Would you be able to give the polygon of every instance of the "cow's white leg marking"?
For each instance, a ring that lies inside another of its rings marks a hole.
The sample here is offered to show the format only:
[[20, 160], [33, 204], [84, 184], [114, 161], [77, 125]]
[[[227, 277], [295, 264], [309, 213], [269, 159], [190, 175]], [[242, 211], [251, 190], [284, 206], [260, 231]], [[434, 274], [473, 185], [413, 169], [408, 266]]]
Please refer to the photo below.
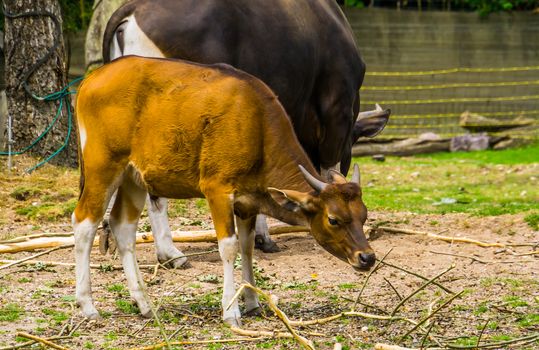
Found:
[[[254, 286], [256, 285], [253, 270], [253, 259], [254, 239], [253, 222], [254, 218], [243, 220], [237, 217], [236, 216], [236, 221], [240, 244], [242, 267], [242, 279]], [[244, 289], [244, 297], [247, 313], [254, 311], [259, 309], [259, 304], [258, 295], [252, 289]]]
[[[134, 15], [127, 17], [127, 22], [124, 28], [124, 50], [123, 55], [136, 55], [150, 57], [165, 57], [161, 51], [148, 37], [141, 29], [138, 24]], [[119, 52], [119, 47], [112, 50]], [[111, 56], [111, 58], [116, 56]]]
[[74, 229], [75, 247], [75, 257], [76, 265], [75, 269], [76, 277], [76, 299], [82, 310], [82, 313], [87, 317], [91, 319], [95, 319], [99, 318], [99, 314], [94, 305], [91, 293], [90, 268], [90, 255], [94, 239], [98, 224], [86, 219], [81, 222], [76, 222], [75, 215], [72, 216], [72, 221]]
[[222, 239], [218, 241], [220, 255], [223, 263], [224, 273], [223, 294], [222, 299], [223, 315], [223, 319], [227, 324], [236, 325], [240, 325], [241, 314], [239, 308], [237, 298], [232, 304], [229, 309], [226, 309], [235, 293], [234, 278], [234, 262], [238, 253], [237, 239], [235, 235]]
[[176, 259], [171, 262], [171, 264], [174, 268], [178, 268], [186, 263], [187, 259], [183, 253], [174, 246], [167, 214], [167, 207], [168, 201], [164, 198], [159, 198], [155, 201], [152, 201], [148, 195], [147, 200], [148, 215], [152, 229], [156, 250], [158, 260], [163, 263], [171, 259]]

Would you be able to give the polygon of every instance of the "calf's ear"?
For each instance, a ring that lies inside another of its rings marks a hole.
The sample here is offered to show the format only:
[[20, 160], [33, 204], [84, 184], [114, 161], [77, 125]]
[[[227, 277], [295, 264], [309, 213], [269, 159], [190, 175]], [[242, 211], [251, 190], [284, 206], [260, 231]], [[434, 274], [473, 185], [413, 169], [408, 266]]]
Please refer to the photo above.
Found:
[[282, 190], [274, 188], [268, 188], [269, 193], [275, 202], [276, 202], [282, 207], [290, 211], [294, 211], [300, 208], [310, 212], [315, 211], [314, 198], [310, 194], [302, 192], [291, 190]]

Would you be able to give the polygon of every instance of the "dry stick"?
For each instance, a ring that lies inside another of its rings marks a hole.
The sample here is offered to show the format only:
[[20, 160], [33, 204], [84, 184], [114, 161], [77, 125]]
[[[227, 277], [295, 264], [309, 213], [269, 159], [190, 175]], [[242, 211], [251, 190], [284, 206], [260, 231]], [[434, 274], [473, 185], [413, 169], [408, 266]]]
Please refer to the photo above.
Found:
[[27, 241], [38, 238], [45, 237], [66, 237], [73, 236], [73, 232], [65, 232], [63, 233], [42, 233], [19, 237], [7, 240], [4, 240], [0, 241], [0, 244], [6, 244], [17, 243]]
[[155, 265], [157, 266], [160, 265], [165, 268], [167, 264], [168, 264], [178, 259], [182, 258], [186, 257], [185, 258], [189, 257], [196, 256], [204, 255], [217, 252], [219, 251], [218, 249], [214, 249], [212, 250], [200, 252], [195, 253], [185, 254], [184, 255], [172, 258], [160, 264]]
[[535, 333], [530, 335], [505, 341], [494, 343], [487, 343], [480, 345], [461, 345], [445, 344], [446, 349], [468, 349], [489, 348], [495, 348], [499, 347], [518, 343], [523, 342], [521, 345], [533, 342], [539, 340], [539, 333]]
[[535, 250], [537, 251], [534, 251], [526, 253], [518, 254], [513, 254], [516, 256], [526, 256], [535, 255], [539, 255], [539, 250]]
[[131, 350], [154, 350], [163, 348], [168, 346], [169, 347], [172, 345], [185, 345], [208, 344], [222, 343], [239, 342], [249, 342], [262, 340], [267, 338], [259, 337], [261, 338], [242, 338], [220, 339], [215, 339], [195, 341], [180, 341], [170, 342], [169, 344], [165, 343], [160, 343], [142, 347], [128, 349]]
[[245, 281], [240, 287], [233, 297], [230, 301], [225, 310], [229, 309], [234, 301], [238, 298], [241, 293], [245, 288], [249, 288], [266, 299], [268, 305], [278, 318], [283, 322], [285, 326], [293, 336], [298, 343], [305, 348], [314, 350], [314, 347], [310, 341], [303, 337], [297, 334], [290, 324], [290, 321], [284, 312], [281, 311], [274, 302], [270, 295], [264, 292], [260, 289], [251, 285]]
[[[396, 345], [391, 345], [379, 343], [376, 343], [374, 347], [375, 350], [420, 350], [420, 349], [412, 348], [407, 348]], [[421, 349], [422, 350], [429, 350], [427, 349], [421, 348]]]
[[[38, 342], [37, 340], [32, 340], [22, 343], [20, 343], [16, 345], [1, 347], [0, 350], [13, 350], [30, 346]], [[60, 340], [72, 338], [71, 336], [55, 336], [46, 338], [45, 339], [49, 341], [54, 340]]]
[[389, 284], [389, 285], [395, 293], [399, 299], [400, 300], [402, 300], [402, 296], [400, 295], [396, 289], [389, 280], [384, 277], [382, 278], [386, 281], [385, 282]]
[[17, 332], [16, 335], [17, 336], [33, 340], [41, 343], [47, 346], [60, 350], [69, 350], [69, 349], [56, 344], [46, 339], [23, 332]]
[[256, 337], [261, 338], [259, 337], [268, 338], [293, 338], [292, 334], [288, 332], [268, 331], [257, 331], [244, 329], [236, 327], [231, 327], [232, 332], [233, 332], [237, 334], [252, 337]]
[[12, 262], [6, 265], [0, 266], [0, 270], [9, 268], [10, 267], [15, 266], [26, 261], [31, 260], [37, 257], [45, 255], [57, 250], [68, 248], [70, 248], [74, 246], [73, 244], [66, 244], [68, 245], [64, 245], [52, 248], [40, 253], [15, 261]]
[[429, 326], [425, 335], [422, 340], [420, 347], [420, 349], [424, 349], [424, 347], [425, 343], [428, 338], [431, 331], [434, 326], [435, 322], [432, 322]]
[[[524, 261], [526, 260], [519, 261], [513, 260], [481, 260], [475, 257], [471, 256], [457, 254], [442, 252], [432, 251], [428, 251], [434, 254], [436, 254], [452, 256], [471, 259], [473, 261], [475, 261], [484, 264], [508, 263], [525, 263], [536, 262], [533, 260]], [[517, 254], [519, 255], [513, 254], [516, 256], [530, 255], [532, 254]]]
[[429, 285], [433, 283], [434, 281], [448, 272], [454, 268], [455, 268], [455, 265], [451, 265], [451, 266], [437, 275], [426, 282], [417, 289], [411, 293], [399, 302], [395, 307], [391, 313], [391, 316], [394, 316], [399, 308], [407, 301], [415, 295], [424, 289]]
[[379, 315], [354, 311], [344, 312], [330, 316], [320, 319], [316, 319], [305, 321], [290, 321], [291, 326], [306, 326], [327, 323], [345, 316], [352, 317], [360, 317], [369, 319], [373, 319], [391, 321], [405, 321], [413, 325], [417, 325], [417, 322], [407, 318], [399, 316], [389, 316]]
[[481, 339], [488, 324], [490, 320], [488, 318], [481, 330], [476, 343], [476, 347], [478, 347], [480, 343]]
[[380, 259], [374, 267], [369, 273], [366, 277], [363, 284], [361, 289], [360, 290], [352, 307], [352, 311], [354, 311], [368, 282], [368, 281], [373, 273], [378, 270], [384, 260], [390, 253], [393, 249], [394, 248], [390, 248], [386, 254]]
[[[49, 266], [54, 266], [73, 267], [77, 264], [71, 263], [52, 261], [28, 260], [29, 261], [20, 262], [19, 265], [30, 265], [41, 264]], [[90, 268], [97, 269], [123, 270], [122, 266], [111, 265], [95, 264], [90, 264]], [[139, 265], [139, 269], [154, 269], [156, 265], [152, 264], [153, 265]], [[0, 264], [7, 264], [12, 263], [18, 261], [10, 260], [0, 260]]]
[[435, 315], [435, 314], [452, 301], [459, 296], [465, 291], [463, 290], [456, 294], [451, 297], [441, 305], [428, 315], [418, 322], [418, 324], [416, 325], [403, 336], [402, 335], [401, 340], [405, 338], [414, 331], [418, 328], [425, 322]]
[[[426, 281], [429, 279], [417, 273], [403, 268], [393, 264], [384, 261], [383, 264], [394, 268], [412, 275], [417, 277]], [[447, 292], [451, 294], [454, 294], [454, 292], [437, 282], [435, 282], [431, 283], [437, 286]]]
[[407, 229], [387, 227], [385, 226], [380, 226], [377, 228], [388, 232], [410, 234], [414, 234], [421, 235], [440, 240], [446, 241], [452, 243], [456, 242], [465, 243], [469, 243], [478, 245], [482, 247], [498, 247], [502, 248], [507, 246], [506, 244], [498, 243], [491, 243], [479, 241], [467, 238], [464, 238], [445, 236], [428, 232], [418, 231]]
[[80, 326], [88, 321], [88, 318], [84, 317], [75, 327], [73, 327], [69, 334], [70, 338], [80, 327]]

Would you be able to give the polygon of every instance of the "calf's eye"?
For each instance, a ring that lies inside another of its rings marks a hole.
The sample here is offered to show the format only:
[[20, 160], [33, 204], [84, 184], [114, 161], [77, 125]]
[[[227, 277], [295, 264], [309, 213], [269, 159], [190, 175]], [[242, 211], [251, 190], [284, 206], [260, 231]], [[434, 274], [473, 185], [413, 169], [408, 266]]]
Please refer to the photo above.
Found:
[[338, 221], [334, 218], [328, 217], [328, 221], [330, 225], [334, 226], [338, 225]]

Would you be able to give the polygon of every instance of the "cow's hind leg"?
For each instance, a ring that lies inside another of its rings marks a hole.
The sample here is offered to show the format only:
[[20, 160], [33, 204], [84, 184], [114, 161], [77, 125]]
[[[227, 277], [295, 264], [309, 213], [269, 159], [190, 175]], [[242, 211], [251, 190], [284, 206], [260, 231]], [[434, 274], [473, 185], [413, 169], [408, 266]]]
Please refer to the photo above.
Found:
[[281, 250], [274, 241], [270, 237], [267, 223], [267, 219], [265, 215], [259, 214], [256, 218], [256, 229], [255, 244], [255, 248], [259, 249], [266, 253], [271, 253], [278, 252]]
[[[253, 259], [254, 235], [255, 217], [243, 219], [236, 217], [236, 221], [240, 245], [242, 268], [242, 279], [254, 286], [256, 285], [253, 270]], [[244, 296], [246, 311], [246, 315], [258, 315], [260, 312], [260, 308], [257, 293], [247, 287], [244, 292]]]
[[141, 313], [145, 317], [151, 317], [152, 313], [149, 302], [146, 298], [144, 291], [144, 283], [141, 275], [139, 269], [135, 255], [136, 243], [136, 231], [139, 218], [144, 206], [146, 195], [146, 191], [138, 186], [127, 176], [117, 191], [116, 199], [110, 217], [110, 224], [112, 232], [116, 240], [117, 248], [121, 259], [128, 285], [131, 297], [136, 301]]
[[149, 217], [155, 244], [158, 261], [161, 263], [167, 263], [168, 266], [175, 268], [181, 268], [187, 261], [187, 259], [183, 253], [183, 252], [176, 248], [173, 243], [167, 212], [168, 201], [164, 198], [152, 198], [148, 195], [147, 205]]

